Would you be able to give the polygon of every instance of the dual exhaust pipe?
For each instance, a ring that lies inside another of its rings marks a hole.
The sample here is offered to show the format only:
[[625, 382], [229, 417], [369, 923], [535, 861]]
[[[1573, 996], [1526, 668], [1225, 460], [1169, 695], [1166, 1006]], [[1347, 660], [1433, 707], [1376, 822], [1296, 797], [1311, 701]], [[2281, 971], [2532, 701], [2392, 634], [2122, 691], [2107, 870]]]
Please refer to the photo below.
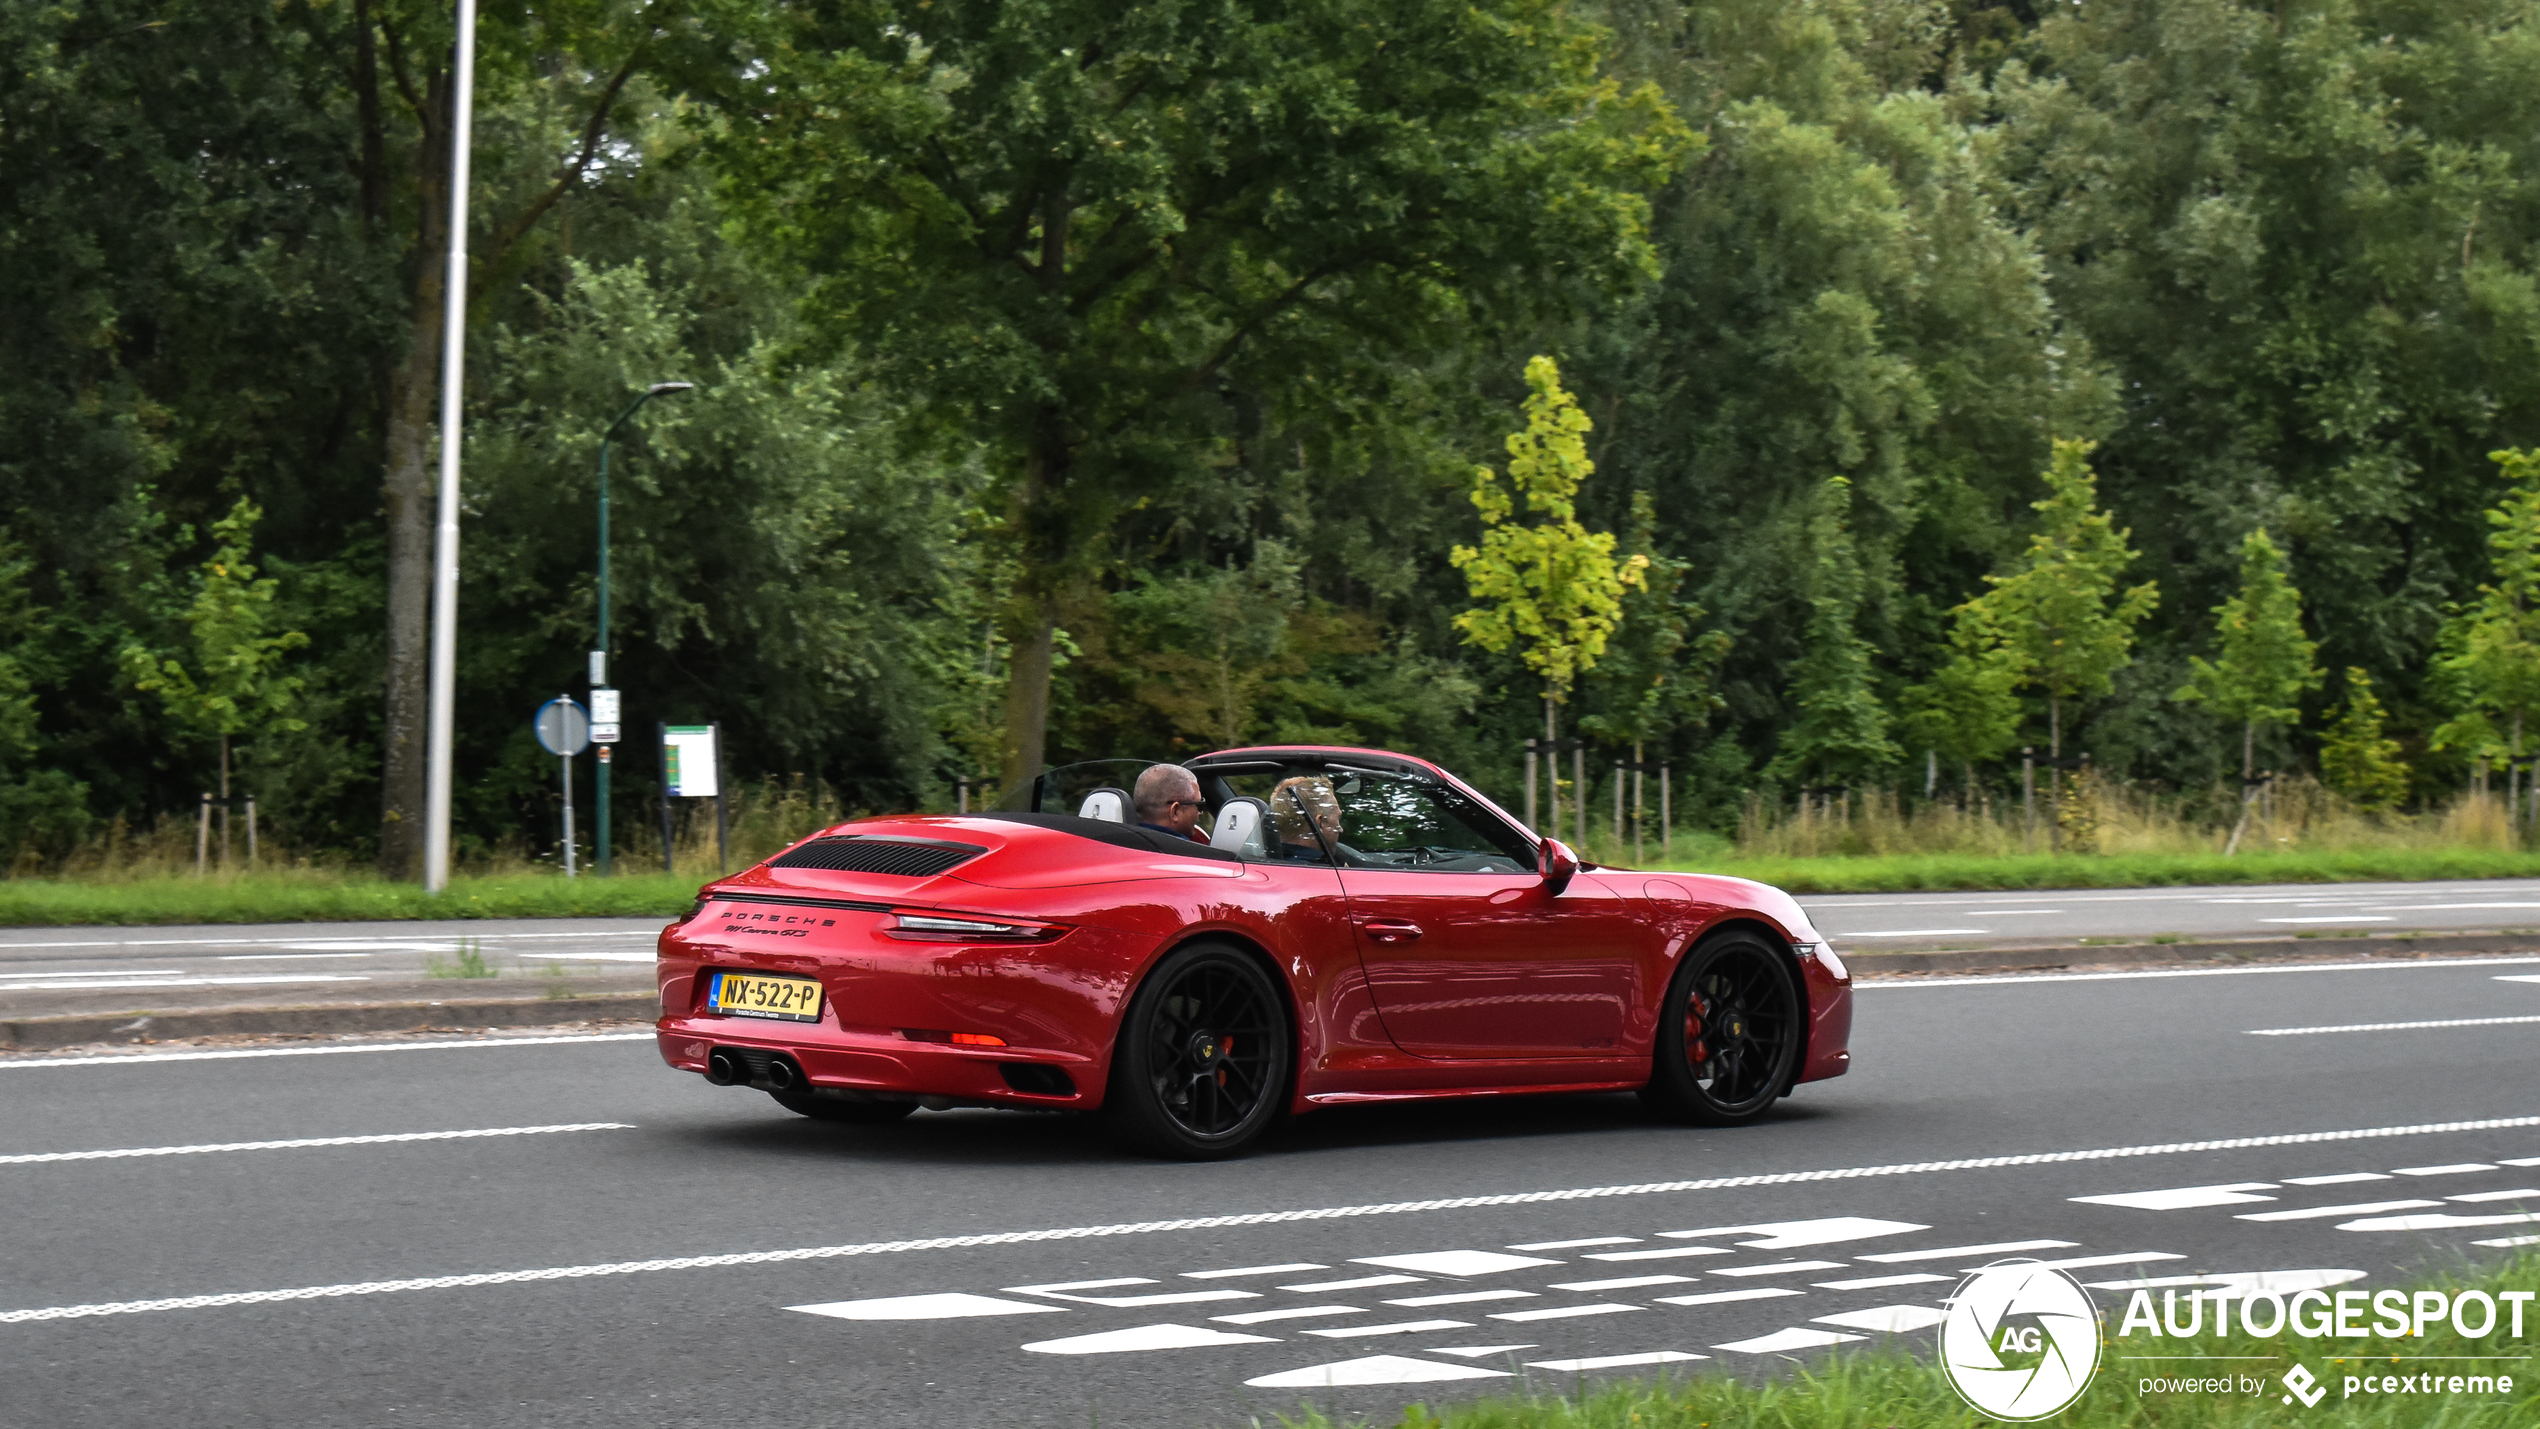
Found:
[[750, 1086], [763, 1085], [770, 1090], [782, 1092], [808, 1085], [807, 1079], [793, 1060], [782, 1054], [769, 1054], [764, 1073], [754, 1073], [747, 1058], [735, 1049], [717, 1048], [710, 1053], [706, 1063], [705, 1078], [710, 1084], [718, 1086]]

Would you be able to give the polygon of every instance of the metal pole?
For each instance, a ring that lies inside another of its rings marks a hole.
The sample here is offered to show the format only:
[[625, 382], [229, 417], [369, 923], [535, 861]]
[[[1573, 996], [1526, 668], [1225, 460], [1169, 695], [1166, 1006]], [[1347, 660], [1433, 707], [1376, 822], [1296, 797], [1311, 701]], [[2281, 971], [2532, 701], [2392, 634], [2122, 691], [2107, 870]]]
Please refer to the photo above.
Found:
[[256, 801], [254, 795], [249, 794], [246, 798], [247, 861], [250, 868], [254, 868], [258, 861], [258, 846]]
[[455, 631], [458, 558], [465, 316], [469, 284], [467, 249], [476, 0], [458, 0], [454, 52], [451, 124], [450, 205], [442, 362], [441, 442], [429, 679], [424, 845], [425, 887], [432, 894], [445, 890], [449, 879], [455, 695]]
[[206, 790], [202, 795], [198, 825], [196, 871], [198, 878], [205, 873], [208, 858], [211, 794]]
[[671, 785], [669, 777], [669, 748], [666, 735], [666, 722], [657, 722], [657, 749], [660, 753], [661, 785], [660, 799], [664, 868], [665, 874], [675, 874], [675, 855]]
[[1583, 741], [1573, 741], [1573, 773], [1575, 808], [1574, 830], [1576, 834], [1581, 858], [1585, 857], [1585, 833], [1588, 815], [1588, 789], [1584, 776], [1584, 756]]
[[1671, 860], [1671, 803], [1670, 766], [1663, 762], [1660, 767], [1661, 779], [1661, 819], [1660, 838], [1662, 863]]
[[[559, 755], [562, 797], [563, 864], [566, 878], [571, 879], [576, 876], [575, 830], [571, 775], [571, 754]], [[560, 713], [559, 730], [569, 732], [570, 726], [569, 718]], [[569, 696], [560, 696], [558, 703], [560, 710], [570, 708]], [[569, 740], [559, 741], [569, 744]]]
[[730, 780], [721, 745], [719, 720], [710, 724], [716, 774], [716, 827], [718, 875], [728, 871], [728, 825], [726, 793]]
[[1525, 754], [1525, 788], [1524, 799], [1525, 819], [1528, 829], [1538, 828], [1536, 796], [1537, 782], [1537, 740], [1529, 738], [1524, 742]]
[[1643, 862], [1643, 842], [1645, 831], [1645, 752], [1642, 742], [1636, 741], [1634, 746], [1632, 807], [1633, 811], [1633, 854], [1635, 865]]
[[1614, 763], [1613, 798], [1613, 836], [1618, 858], [1623, 842], [1624, 772], [1624, 762], [1618, 758]]
[[2035, 826], [2035, 791], [2033, 747], [2023, 747], [2023, 773], [2024, 851], [2033, 850]]

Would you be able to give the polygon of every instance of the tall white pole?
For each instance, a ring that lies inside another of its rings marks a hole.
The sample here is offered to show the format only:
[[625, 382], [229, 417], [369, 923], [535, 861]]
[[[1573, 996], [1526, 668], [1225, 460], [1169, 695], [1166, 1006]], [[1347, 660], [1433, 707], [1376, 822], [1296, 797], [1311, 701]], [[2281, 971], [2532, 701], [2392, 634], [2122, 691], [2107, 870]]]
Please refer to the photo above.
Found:
[[430, 656], [425, 833], [425, 882], [428, 893], [445, 890], [449, 877], [455, 676], [455, 637], [465, 315], [469, 281], [467, 250], [476, 0], [458, 0], [451, 119], [450, 207], [442, 364], [441, 442]]

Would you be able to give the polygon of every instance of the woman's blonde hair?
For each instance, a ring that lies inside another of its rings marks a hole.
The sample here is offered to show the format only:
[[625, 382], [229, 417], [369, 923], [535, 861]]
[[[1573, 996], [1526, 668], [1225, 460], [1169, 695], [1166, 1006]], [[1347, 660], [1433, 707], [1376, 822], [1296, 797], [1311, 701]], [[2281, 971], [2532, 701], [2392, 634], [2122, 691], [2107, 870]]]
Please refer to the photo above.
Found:
[[1294, 776], [1280, 782], [1274, 789], [1268, 801], [1273, 827], [1283, 843], [1309, 844], [1318, 842], [1314, 824], [1325, 823], [1336, 830], [1340, 816], [1340, 807], [1328, 780], [1315, 776]]

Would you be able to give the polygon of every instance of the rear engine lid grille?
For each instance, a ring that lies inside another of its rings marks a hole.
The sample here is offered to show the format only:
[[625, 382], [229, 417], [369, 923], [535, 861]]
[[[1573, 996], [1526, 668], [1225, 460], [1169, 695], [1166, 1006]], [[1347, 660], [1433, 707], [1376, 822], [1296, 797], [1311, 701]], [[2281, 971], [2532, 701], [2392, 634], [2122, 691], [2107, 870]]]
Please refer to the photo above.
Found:
[[984, 846], [956, 842], [885, 835], [842, 835], [812, 839], [770, 860], [769, 867], [920, 877], [935, 876], [988, 851]]

